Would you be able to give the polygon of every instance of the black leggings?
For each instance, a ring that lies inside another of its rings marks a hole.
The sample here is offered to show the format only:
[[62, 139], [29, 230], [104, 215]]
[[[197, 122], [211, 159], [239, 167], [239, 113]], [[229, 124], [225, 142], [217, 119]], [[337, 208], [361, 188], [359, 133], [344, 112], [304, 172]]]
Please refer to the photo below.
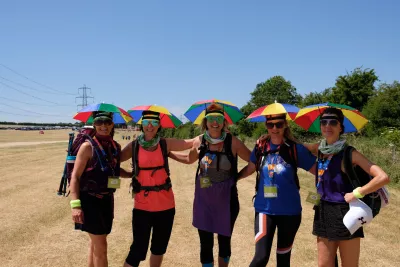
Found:
[[[213, 255], [214, 237], [214, 233], [205, 231], [199, 229], [198, 231], [200, 239], [200, 260], [202, 264], [213, 263], [214, 260]], [[224, 258], [228, 262], [231, 255], [231, 236], [218, 235], [219, 257]], [[239, 202], [237, 192], [235, 187], [232, 191], [232, 195], [230, 203], [231, 207], [230, 206], [231, 216], [231, 228], [233, 232], [235, 222], [239, 213]]]
[[145, 260], [149, 244], [150, 235], [152, 234], [151, 245], [150, 250], [153, 255], [162, 255], [166, 252], [172, 230], [175, 212], [175, 208], [169, 210], [154, 212], [145, 211], [143, 210], [133, 209], [132, 223], [133, 237], [133, 242], [126, 260], [128, 264], [134, 267], [139, 266], [140, 261]]
[[301, 215], [269, 215], [256, 212], [255, 221], [255, 238], [256, 244], [254, 257], [249, 267], [265, 267], [267, 264], [269, 259], [275, 231], [278, 227], [277, 240], [277, 267], [283, 267], [290, 266], [290, 261], [291, 251], [295, 236], [301, 223]]

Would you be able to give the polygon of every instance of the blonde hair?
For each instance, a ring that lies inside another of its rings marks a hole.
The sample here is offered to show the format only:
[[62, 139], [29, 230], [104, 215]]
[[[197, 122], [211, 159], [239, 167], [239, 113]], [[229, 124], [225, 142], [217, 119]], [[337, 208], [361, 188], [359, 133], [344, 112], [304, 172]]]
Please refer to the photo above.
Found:
[[[207, 112], [216, 111], [223, 111], [223, 107], [220, 105], [215, 103], [211, 103], [206, 109], [206, 114]], [[206, 117], [204, 117], [200, 125], [200, 128], [202, 132], [205, 132], [207, 129], [207, 121]], [[228, 123], [226, 119], [224, 119], [224, 122], [223, 131], [227, 132], [228, 130]]]

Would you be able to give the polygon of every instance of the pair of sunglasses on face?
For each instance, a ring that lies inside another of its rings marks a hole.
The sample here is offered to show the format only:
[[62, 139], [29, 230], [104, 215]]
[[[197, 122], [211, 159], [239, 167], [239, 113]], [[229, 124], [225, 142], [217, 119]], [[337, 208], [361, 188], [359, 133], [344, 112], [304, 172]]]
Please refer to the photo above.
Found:
[[320, 121], [320, 125], [322, 126], [326, 126], [330, 125], [330, 126], [334, 127], [338, 126], [339, 122], [338, 120], [334, 119], [323, 119], [323, 117]]
[[147, 126], [150, 124], [154, 127], [156, 127], [160, 125], [160, 121], [159, 120], [145, 119], [143, 120], [142, 121], [142, 125], [146, 127]]
[[104, 125], [109, 126], [113, 123], [111, 119], [99, 119], [95, 121], [94, 124], [96, 126], [100, 126], [104, 124]]
[[273, 129], [275, 126], [277, 129], [281, 129], [284, 127], [285, 123], [282, 121], [274, 123], [270, 122], [267, 122], [266, 125], [267, 129]]
[[206, 116], [207, 121], [211, 123], [217, 122], [218, 124], [222, 124], [224, 121], [224, 117], [222, 116]]

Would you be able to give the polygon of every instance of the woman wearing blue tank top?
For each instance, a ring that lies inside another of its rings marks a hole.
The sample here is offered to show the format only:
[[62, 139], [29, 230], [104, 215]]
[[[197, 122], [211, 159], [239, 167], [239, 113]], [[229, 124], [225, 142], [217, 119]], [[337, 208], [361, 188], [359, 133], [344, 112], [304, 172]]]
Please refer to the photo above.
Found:
[[266, 266], [268, 262], [274, 237], [275, 230], [278, 229], [277, 236], [277, 267], [290, 266], [291, 251], [295, 237], [301, 222], [301, 214], [302, 210], [299, 191], [299, 183], [297, 173], [297, 167], [315, 173], [315, 157], [308, 151], [306, 147], [296, 142], [291, 133], [286, 120], [286, 114], [266, 115], [266, 127], [268, 131], [268, 138], [261, 138], [264, 141], [258, 142], [251, 155], [249, 164], [241, 170], [239, 174], [239, 179], [247, 177], [256, 171], [260, 173], [256, 185], [256, 194], [254, 203], [255, 211], [255, 255], [249, 267], [257, 267]]
[[349, 203], [353, 201], [377, 190], [389, 182], [389, 177], [380, 167], [370, 161], [358, 151], [354, 150], [352, 153], [352, 163], [359, 166], [373, 177], [369, 183], [353, 190], [345, 175], [342, 161], [346, 144], [345, 140], [339, 139], [344, 130], [344, 116], [341, 110], [334, 108], [327, 108], [322, 113], [320, 119], [320, 124], [322, 135], [324, 138], [319, 145], [318, 174], [316, 184], [318, 194], [320, 198], [319, 205], [314, 207], [315, 211], [313, 230], [313, 234], [317, 236], [318, 258], [318, 266], [329, 267], [335, 267], [335, 254], [339, 248], [342, 266], [358, 266], [359, 262], [360, 248], [360, 238], [364, 236], [362, 227], [352, 234], [349, 231], [343, 223], [343, 218], [349, 209]]

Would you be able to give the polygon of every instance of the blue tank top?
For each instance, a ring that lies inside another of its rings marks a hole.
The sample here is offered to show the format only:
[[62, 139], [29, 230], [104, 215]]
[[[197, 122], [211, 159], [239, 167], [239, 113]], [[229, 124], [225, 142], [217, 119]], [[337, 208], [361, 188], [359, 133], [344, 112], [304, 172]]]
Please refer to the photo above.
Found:
[[327, 170], [325, 172], [322, 177], [322, 181], [317, 191], [320, 195], [322, 200], [335, 203], [346, 203], [345, 198], [344, 200], [344, 195], [353, 191], [351, 184], [346, 180], [348, 179], [342, 171], [341, 167], [344, 151], [341, 152], [333, 156]]

